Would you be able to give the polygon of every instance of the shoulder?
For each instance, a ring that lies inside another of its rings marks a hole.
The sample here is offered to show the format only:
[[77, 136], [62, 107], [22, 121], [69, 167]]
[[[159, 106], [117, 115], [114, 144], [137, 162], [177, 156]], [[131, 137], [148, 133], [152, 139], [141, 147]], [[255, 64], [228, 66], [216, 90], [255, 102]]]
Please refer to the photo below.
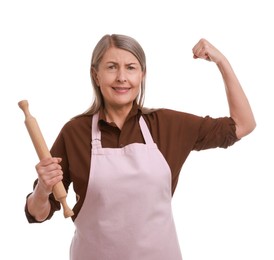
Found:
[[77, 116], [71, 119], [67, 122], [65, 124], [62, 128], [61, 131], [61, 133], [66, 134], [73, 133], [77, 132], [90, 131], [92, 118], [92, 115], [79, 115], [81, 116]]
[[192, 124], [196, 122], [199, 123], [203, 122], [204, 117], [198, 116], [190, 113], [169, 109], [165, 108], [153, 109], [144, 108], [143, 110], [142, 108], [142, 115], [145, 119], [147, 121], [161, 121], [166, 123], [175, 121], [175, 122], [179, 123], [181, 122], [188, 123], [188, 122]]
[[92, 116], [78, 116], [66, 122], [60, 131], [51, 149], [54, 154], [59, 154], [55, 151], [59, 151], [61, 149], [65, 149], [65, 144], [69, 144], [70, 147], [81, 144], [80, 140], [85, 141], [85, 140], [89, 141], [90, 137], [91, 127], [91, 120]]

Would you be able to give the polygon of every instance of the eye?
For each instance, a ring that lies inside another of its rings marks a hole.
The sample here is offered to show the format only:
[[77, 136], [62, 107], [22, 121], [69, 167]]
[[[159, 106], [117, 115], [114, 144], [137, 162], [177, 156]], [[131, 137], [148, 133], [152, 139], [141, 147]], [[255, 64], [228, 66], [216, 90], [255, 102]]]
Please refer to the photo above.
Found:
[[107, 68], [111, 70], [115, 69], [116, 67], [116, 65], [112, 64], [110, 66], [109, 64]]
[[128, 70], [135, 70], [136, 68], [134, 66], [130, 65], [129, 67], [128, 65]]

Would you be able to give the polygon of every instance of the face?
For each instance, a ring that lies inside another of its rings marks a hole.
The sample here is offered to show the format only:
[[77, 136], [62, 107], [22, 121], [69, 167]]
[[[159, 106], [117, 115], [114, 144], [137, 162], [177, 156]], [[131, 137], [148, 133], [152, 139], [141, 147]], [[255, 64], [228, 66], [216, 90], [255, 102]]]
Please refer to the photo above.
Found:
[[138, 60], [133, 54], [129, 52], [115, 47], [112, 47], [107, 50], [102, 59], [98, 67], [98, 71], [93, 71], [93, 77], [97, 85], [100, 89], [104, 99], [105, 107], [108, 108], [122, 108], [126, 107], [131, 108], [133, 101], [135, 100], [139, 93], [143, 76], [144, 76], [142, 71], [141, 66]]

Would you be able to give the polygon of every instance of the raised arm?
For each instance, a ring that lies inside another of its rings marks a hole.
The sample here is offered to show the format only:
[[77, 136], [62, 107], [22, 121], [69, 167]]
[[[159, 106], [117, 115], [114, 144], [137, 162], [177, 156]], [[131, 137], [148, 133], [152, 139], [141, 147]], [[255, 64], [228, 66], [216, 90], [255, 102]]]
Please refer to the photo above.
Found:
[[209, 61], [215, 62], [219, 69], [222, 75], [224, 82], [228, 103], [229, 107], [230, 115], [236, 123], [236, 134], [239, 139], [249, 134], [255, 129], [256, 125], [255, 119], [251, 108], [248, 100], [234, 71], [226, 57], [217, 49], [205, 39], [201, 39], [193, 48], [194, 58], [200, 58]]

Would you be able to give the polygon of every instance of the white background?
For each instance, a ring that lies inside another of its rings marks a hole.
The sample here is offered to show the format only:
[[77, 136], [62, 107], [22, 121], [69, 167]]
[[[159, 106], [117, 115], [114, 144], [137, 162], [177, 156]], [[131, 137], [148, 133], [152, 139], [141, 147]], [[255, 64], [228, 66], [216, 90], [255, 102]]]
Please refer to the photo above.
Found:
[[[166, 107], [201, 115], [222, 116], [229, 115], [222, 79], [215, 64], [200, 60], [192, 60], [192, 48], [200, 38], [205, 37], [227, 56], [239, 78], [253, 108], [257, 123], [256, 131], [228, 149], [218, 149], [191, 153], [182, 170], [178, 186], [173, 199], [173, 210], [184, 260], [274, 260], [274, 216], [273, 201], [274, 197], [273, 156], [273, 70], [273, 27], [274, 21], [271, 1], [210, 0], [186, 1], [150, 1], [146, 0], [130, 1], [123, 0], [77, 1], [6, 0], [0, 2], [0, 23], [1, 31], [0, 50], [1, 162], [1, 241], [0, 259], [67, 259], [74, 226], [70, 219], [64, 219], [61, 211], [56, 214], [51, 221], [41, 224], [28, 224], [24, 215], [25, 196], [31, 191], [36, 174], [34, 167], [38, 159], [24, 125], [24, 115], [16, 104], [23, 99], [29, 99], [31, 113], [37, 118], [49, 148], [65, 122], [75, 115], [84, 111], [91, 104], [92, 94], [89, 74], [90, 58], [93, 47], [104, 34], [111, 33], [127, 34], [137, 39], [143, 47], [147, 56], [148, 74], [145, 107]], [[73, 205], [74, 194], [69, 194], [69, 205]]]

